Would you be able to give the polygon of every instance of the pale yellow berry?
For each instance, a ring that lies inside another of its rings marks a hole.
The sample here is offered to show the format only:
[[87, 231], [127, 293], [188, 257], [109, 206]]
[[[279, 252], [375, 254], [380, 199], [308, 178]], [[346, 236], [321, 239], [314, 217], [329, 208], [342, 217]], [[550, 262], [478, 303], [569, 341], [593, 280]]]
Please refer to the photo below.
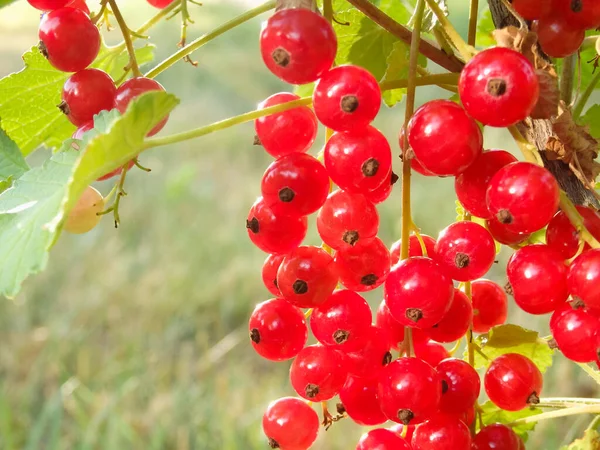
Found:
[[95, 188], [88, 186], [67, 218], [64, 229], [68, 232], [75, 234], [82, 234], [91, 231], [99, 222], [102, 217], [97, 214], [103, 211], [104, 207], [104, 201], [102, 195]]

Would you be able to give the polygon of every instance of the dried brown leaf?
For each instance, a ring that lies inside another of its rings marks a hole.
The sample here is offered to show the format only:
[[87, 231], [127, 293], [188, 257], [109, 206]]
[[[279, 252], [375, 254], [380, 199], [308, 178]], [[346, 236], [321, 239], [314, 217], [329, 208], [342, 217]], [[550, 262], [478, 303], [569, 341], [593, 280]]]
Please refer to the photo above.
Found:
[[540, 90], [539, 99], [530, 116], [534, 119], [550, 119], [558, 114], [558, 106], [560, 99], [560, 93], [558, 83], [558, 77], [554, 69], [551, 65], [547, 70], [537, 69], [536, 72], [538, 76]]

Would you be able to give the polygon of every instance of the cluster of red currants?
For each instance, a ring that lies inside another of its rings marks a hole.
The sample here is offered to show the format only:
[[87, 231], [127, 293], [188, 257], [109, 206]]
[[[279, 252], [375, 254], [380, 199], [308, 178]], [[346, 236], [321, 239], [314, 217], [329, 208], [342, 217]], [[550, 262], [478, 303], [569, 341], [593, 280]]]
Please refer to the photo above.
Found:
[[512, 6], [525, 20], [537, 21], [534, 28], [538, 35], [539, 43], [544, 52], [552, 57], [559, 58], [569, 56], [577, 51], [585, 38], [585, 30], [600, 28], [600, 3], [596, 0], [512, 0]]
[[[78, 127], [73, 135], [73, 139], [81, 139], [85, 133], [94, 127], [93, 117], [101, 112], [116, 109], [124, 113], [132, 100], [145, 92], [160, 90], [164, 91], [164, 87], [154, 80], [140, 76], [129, 79], [117, 88], [111, 76], [105, 71], [90, 67], [97, 57], [101, 47], [101, 36], [98, 28], [89, 15], [89, 10], [83, 0], [76, 0], [70, 4], [69, 0], [28, 0], [33, 6], [44, 11], [39, 27], [40, 51], [56, 69], [73, 74], [65, 82], [62, 93], [62, 101], [59, 107], [72, 124]], [[169, 118], [166, 118], [150, 132], [149, 136], [156, 134], [163, 128]], [[121, 167], [98, 179], [104, 180], [121, 173]], [[129, 168], [134, 165], [131, 161]]]

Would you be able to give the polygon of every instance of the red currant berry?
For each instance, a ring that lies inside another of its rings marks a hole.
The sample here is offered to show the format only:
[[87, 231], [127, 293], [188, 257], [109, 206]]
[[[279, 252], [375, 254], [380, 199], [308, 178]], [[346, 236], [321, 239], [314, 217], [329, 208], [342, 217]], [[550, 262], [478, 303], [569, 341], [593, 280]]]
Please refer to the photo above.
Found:
[[86, 68], [94, 61], [100, 50], [101, 40], [99, 30], [83, 11], [73, 8], [60, 8], [45, 14], [41, 20], [39, 29], [40, 49], [42, 53], [55, 68], [64, 72], [77, 72]]
[[414, 342], [414, 352], [416, 357], [428, 363], [433, 367], [437, 366], [441, 361], [445, 359], [450, 357], [449, 353], [444, 346], [432, 340], [428, 340], [423, 342]]
[[557, 14], [559, 14], [565, 22], [575, 27], [585, 29], [594, 29], [600, 27], [600, 4], [594, 0], [554, 0], [554, 6]]
[[466, 362], [455, 358], [442, 360], [435, 368], [442, 380], [442, 394], [440, 408], [440, 412], [457, 415], [469, 411], [476, 402], [480, 392], [480, 379], [476, 370]]
[[277, 284], [284, 298], [292, 304], [301, 308], [312, 308], [323, 304], [332, 293], [338, 282], [336, 266], [332, 257], [320, 247], [308, 246], [302, 246], [288, 254], [284, 259], [277, 272]]
[[491, 235], [483, 226], [471, 221], [455, 222], [443, 230], [438, 237], [435, 249], [434, 259], [443, 267], [454, 280], [461, 281], [471, 281], [484, 275], [491, 267], [494, 262], [496, 253], [494, 240]]
[[517, 411], [538, 403], [543, 384], [542, 374], [535, 364], [525, 356], [513, 353], [509, 353], [500, 356], [492, 361], [485, 375], [484, 382], [486, 392], [491, 401], [499, 407], [507, 411]]
[[97, 69], [87, 69], [78, 72], [68, 78], [63, 87], [62, 96], [62, 103], [58, 106], [61, 110], [73, 124], [79, 127], [93, 121], [94, 115], [98, 114], [102, 111], [108, 111], [113, 109], [114, 105], [114, 99], [116, 92], [116, 87], [111, 77], [106, 73]]
[[431, 417], [438, 410], [442, 393], [442, 384], [438, 374], [428, 363], [416, 358], [400, 358], [393, 362], [383, 369], [380, 376], [378, 389], [382, 410], [388, 419], [406, 425], [410, 424], [415, 425], [423, 422]]
[[367, 241], [361, 241], [357, 243], [352, 247], [344, 248], [337, 251], [335, 255], [335, 261], [339, 272], [340, 282], [347, 288], [355, 291], [362, 292], [372, 290], [383, 284], [390, 270], [391, 260], [389, 251], [385, 245], [379, 238], [376, 237]]
[[376, 189], [389, 179], [391, 171], [391, 150], [385, 137], [375, 128], [369, 127], [335, 133], [326, 144], [324, 152], [324, 162], [332, 181], [342, 189], [354, 192], [365, 193]]
[[251, 315], [249, 323], [249, 330], [252, 346], [261, 357], [273, 361], [283, 361], [295, 357], [303, 348], [307, 340], [308, 330], [303, 312], [283, 299], [277, 298], [258, 304]]
[[388, 199], [391, 194], [393, 190], [393, 186], [395, 185], [399, 178], [393, 171], [390, 174], [390, 179], [389, 183], [385, 182], [379, 187], [372, 191], [365, 192], [365, 195], [372, 203], [377, 204], [381, 203]]
[[507, 317], [508, 304], [506, 295], [503, 289], [497, 284], [488, 280], [478, 280], [471, 283], [472, 297], [473, 318], [472, 329], [478, 333], [487, 333], [492, 327], [504, 324]]
[[555, 14], [540, 19], [537, 26], [538, 42], [544, 52], [548, 55], [555, 58], [563, 58], [575, 53], [579, 49], [585, 38], [585, 29], [577, 27], [565, 20], [563, 16]]
[[462, 291], [455, 289], [453, 299], [450, 308], [439, 323], [426, 331], [429, 337], [438, 342], [448, 343], [456, 341], [465, 335], [471, 324], [473, 317], [473, 310], [470, 300]]
[[[115, 107], [123, 114], [127, 109], [130, 103], [142, 94], [153, 91], [165, 91], [164, 87], [159, 83], [152, 79], [144, 77], [137, 77], [125, 81], [117, 90], [115, 98]], [[168, 120], [169, 116], [167, 116], [156, 125], [148, 134], [148, 136], [153, 136], [163, 129]]]
[[568, 283], [569, 291], [574, 299], [583, 301], [587, 307], [595, 311], [600, 312], [600, 251], [598, 248], [584, 253], [576, 258], [570, 268], [568, 276]]
[[277, 214], [284, 214], [296, 216], [303, 216], [311, 214], [318, 210], [324, 203], [329, 193], [330, 181], [326, 169], [318, 160], [307, 154], [301, 153], [293, 153], [278, 159], [268, 167], [262, 178], [261, 191], [266, 204]]
[[508, 165], [499, 170], [490, 182], [486, 196], [486, 200], [490, 213], [509, 229], [514, 232], [525, 233], [535, 232], [548, 224], [558, 209], [560, 189], [557, 182], [553, 175], [546, 169], [529, 162], [517, 162]]
[[403, 325], [425, 329], [430, 328], [439, 323], [450, 308], [454, 293], [454, 287], [452, 281], [443, 268], [429, 258], [419, 257], [413, 257], [402, 261], [393, 267], [387, 278], [384, 289], [385, 301], [393, 317]]
[[337, 346], [345, 351], [358, 349], [361, 337], [370, 330], [372, 318], [371, 310], [365, 299], [355, 292], [346, 290], [337, 290], [324, 303], [313, 310], [310, 321], [310, 327], [316, 339], [324, 345]]
[[400, 436], [398, 434], [386, 429], [375, 429], [363, 434], [355, 450], [411, 450], [411, 448], [407, 441]]
[[[121, 174], [123, 170], [123, 167], [118, 167], [112, 171], [98, 178], [97, 181], [104, 181], [112, 178], [116, 176]], [[126, 170], [129, 171], [135, 164], [135, 159], [129, 162]]]
[[376, 325], [387, 333], [389, 340], [390, 347], [398, 351], [404, 340], [405, 332], [405, 327], [393, 318], [384, 300], [383, 300], [378, 308], [376, 318]]
[[[475, 121], [467, 115], [463, 108], [451, 101], [445, 100], [436, 100], [427, 103], [417, 110], [410, 121], [408, 127], [408, 141], [416, 157], [424, 168], [436, 175], [443, 176], [456, 176], [468, 168], [478, 157], [482, 151], [483, 140], [481, 132]], [[452, 133], [447, 132], [451, 129]]]
[[353, 421], [362, 426], [372, 426], [382, 424], [388, 420], [381, 410], [378, 394], [378, 382], [377, 378], [363, 378], [350, 375], [339, 393], [340, 402], [342, 403], [344, 410]]
[[[416, 235], [411, 235], [409, 239], [409, 250], [408, 257], [421, 256], [425, 256], [433, 258], [435, 251], [436, 240], [429, 236], [422, 234], [421, 237], [425, 246], [426, 254], [424, 254], [419, 240]], [[398, 240], [392, 246], [390, 250], [392, 261], [392, 266], [398, 263], [400, 259], [401, 247], [402, 241]]]
[[561, 352], [568, 358], [576, 362], [585, 363], [597, 361], [600, 357], [600, 319], [590, 313], [588, 309], [574, 301], [560, 306], [553, 314], [550, 321], [550, 328], [553, 336]]
[[298, 8], [296, 9], [282, 9], [269, 18], [263, 26], [260, 37], [260, 47], [263, 60], [271, 72], [282, 80], [292, 84], [302, 84], [314, 82], [330, 69], [337, 51], [337, 40], [336, 35], [332, 27], [324, 17], [307, 9]]
[[326, 401], [336, 396], [345, 383], [348, 373], [345, 361], [344, 355], [337, 350], [331, 347], [325, 346], [319, 344], [306, 347], [297, 355], [290, 369], [290, 378], [292, 386], [299, 395], [304, 398], [311, 401]]
[[[313, 111], [308, 106], [302, 106], [258, 118], [255, 122], [255, 132], [260, 143], [268, 153], [276, 158], [293, 153], [302, 153], [308, 151], [316, 137], [318, 129], [317, 119]], [[300, 99], [296, 94], [283, 92], [271, 96], [259, 104], [258, 109], [263, 109]]]
[[531, 314], [545, 314], [553, 311], [568, 298], [567, 279], [567, 270], [562, 257], [559, 253], [545, 245], [529, 245], [518, 250], [510, 258], [507, 267], [507, 275], [514, 300], [521, 309]]
[[495, 127], [507, 127], [515, 124], [523, 120], [530, 115], [539, 98], [539, 88], [538, 77], [533, 66], [526, 57], [514, 50], [504, 47], [494, 47], [478, 53], [462, 70], [459, 81], [459, 92], [462, 103], [467, 113], [482, 124]]
[[155, 7], [159, 9], [163, 9], [170, 5], [175, 0], [147, 0], [147, 1], [150, 5]]
[[[560, 210], [553, 218], [548, 225], [546, 232], [546, 241], [547, 245], [561, 253], [565, 259], [570, 259], [575, 256], [579, 248], [580, 237], [576, 229], [571, 223], [568, 217]], [[583, 219], [584, 226], [596, 239], [600, 238], [600, 215], [595, 211], [589, 208], [577, 205], [576, 207]], [[590, 249], [589, 244], [584, 244], [584, 252]]]
[[28, 0], [28, 3], [35, 8], [44, 11], [50, 11], [62, 8], [66, 6], [72, 0]]
[[317, 219], [317, 229], [322, 240], [328, 245], [334, 249], [348, 248], [360, 242], [369, 240], [377, 236], [379, 225], [379, 216], [375, 205], [361, 194], [337, 190], [330, 194], [318, 214]]
[[275, 215], [272, 210], [268, 208], [261, 197], [254, 204], [250, 210], [246, 223], [246, 227], [250, 238], [253, 243], [264, 252], [277, 254], [288, 253], [296, 248], [300, 245], [306, 234], [307, 230], [307, 217], [294, 217]]
[[552, 9], [552, 2], [545, 0], [513, 0], [512, 5], [516, 12], [521, 15], [523, 19], [531, 21], [539, 19], [549, 15]]
[[348, 362], [348, 371], [352, 374], [361, 377], [376, 377], [382, 369], [390, 363], [392, 359], [390, 351], [389, 337], [386, 331], [372, 325], [368, 330], [361, 335], [357, 345], [358, 349], [345, 354]]
[[282, 294], [278, 287], [277, 282], [277, 272], [285, 256], [286, 255], [274, 255], [272, 254], [267, 257], [263, 265], [262, 272], [262, 279], [265, 286], [273, 295], [280, 297]]
[[442, 449], [455, 450], [471, 450], [471, 437], [469, 429], [462, 421], [455, 417], [443, 415], [437, 415], [424, 423], [417, 426], [412, 438], [412, 450], [438, 450]]
[[77, 129], [72, 135], [72, 139], [75, 139], [82, 140], [85, 133], [94, 129], [94, 123], [95, 122], [91, 121], [87, 123], [77, 128]]
[[502, 424], [492, 424], [481, 429], [473, 439], [472, 450], [519, 450], [521, 440], [511, 428]]
[[325, 126], [336, 131], [346, 131], [359, 128], [363, 128], [370, 124], [376, 117], [381, 105], [381, 93], [379, 85], [374, 76], [362, 67], [351, 65], [345, 65], [333, 68], [321, 77], [316, 86], [313, 95], [313, 106], [318, 120]]
[[474, 216], [488, 219], [492, 217], [488, 210], [486, 202], [486, 192], [491, 179], [501, 168], [509, 164], [518, 161], [513, 155], [503, 150], [491, 150], [481, 154], [473, 164], [455, 179], [455, 189], [457, 197], [464, 208]]
[[528, 233], [521, 233], [512, 231], [508, 229], [506, 225], [501, 223], [494, 217], [490, 219], [486, 220], [486, 226], [488, 230], [493, 237], [496, 241], [502, 244], [509, 245], [513, 245], [518, 244], [525, 241], [529, 238], [530, 234]]
[[85, 0], [72, 0], [65, 6], [72, 8], [78, 9], [85, 13], [85, 14], [89, 16], [90, 15], [90, 11], [88, 6]]
[[269, 441], [270, 448], [278, 448], [282, 450], [306, 450], [313, 444], [317, 437], [320, 423], [317, 413], [304, 401], [296, 398], [289, 397], [285, 397], [272, 402], [268, 407], [263, 417], [263, 430]]

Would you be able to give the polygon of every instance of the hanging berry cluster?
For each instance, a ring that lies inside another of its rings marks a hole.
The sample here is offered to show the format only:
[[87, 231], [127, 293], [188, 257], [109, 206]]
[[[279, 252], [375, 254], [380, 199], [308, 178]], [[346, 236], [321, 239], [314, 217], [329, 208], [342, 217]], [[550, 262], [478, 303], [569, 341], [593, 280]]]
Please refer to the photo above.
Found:
[[[332, 66], [337, 52], [336, 36], [330, 24], [319, 14], [302, 8], [280, 10], [267, 21], [259, 38], [263, 60], [272, 73], [292, 85], [316, 82], [311, 107], [301, 106], [256, 120], [257, 141], [276, 159], [262, 176], [261, 196], [249, 211], [246, 224], [250, 240], [268, 254], [262, 270], [264, 285], [276, 297], [258, 305], [250, 317], [249, 330], [252, 346], [264, 358], [274, 361], [292, 360], [289, 382], [302, 399], [287, 397], [272, 402], [263, 417], [263, 427], [272, 448], [308, 449], [318, 436], [319, 418], [308, 402], [325, 402], [338, 396], [338, 416], [332, 417], [324, 407], [324, 426], [347, 416], [362, 426], [376, 426], [392, 420], [400, 425], [372, 430], [361, 437], [356, 449], [446, 449], [459, 450], [501, 448], [513, 450], [524, 448], [523, 441], [507, 426], [493, 423], [473, 435], [469, 429], [475, 418], [480, 388], [480, 376], [469, 363], [452, 357], [442, 344], [455, 342], [473, 332], [484, 333], [506, 321], [508, 301], [503, 287], [482, 278], [495, 262], [497, 242], [518, 248], [508, 263], [508, 291], [520, 308], [531, 314], [553, 313], [550, 324], [556, 344], [568, 358], [578, 362], [598, 362], [600, 346], [600, 291], [594, 287], [600, 277], [600, 252], [580, 243], [579, 233], [559, 208], [560, 189], [552, 174], [535, 163], [521, 162], [504, 150], [483, 151], [483, 138], [478, 123], [494, 127], [510, 127], [528, 117], [538, 102], [539, 84], [534, 67], [522, 54], [508, 48], [493, 48], [480, 52], [464, 67], [458, 83], [461, 105], [447, 100], [429, 101], [415, 112], [399, 140], [403, 158], [411, 160], [412, 169], [425, 176], [455, 177], [456, 195], [465, 210], [465, 220], [451, 224], [435, 238], [417, 233], [410, 235], [407, 259], [400, 260], [400, 240], [389, 249], [377, 236], [379, 221], [376, 205], [387, 199], [395, 181], [390, 147], [384, 135], [371, 125], [381, 105], [381, 89], [371, 73], [354, 65]], [[505, 411], [517, 411], [538, 403], [543, 387], [542, 373], [529, 358], [511, 352], [493, 360], [484, 376], [484, 390], [492, 402]], [[318, 121], [332, 132], [322, 152], [323, 163], [306, 153], [316, 138]], [[359, 293], [374, 289], [383, 284], [384, 296], [374, 322], [369, 305]], [[314, 213], [323, 246], [302, 246], [310, 214]], [[600, 238], [600, 217], [591, 209], [579, 207], [587, 228]], [[300, 99], [292, 93], [277, 93], [263, 102], [261, 109]], [[532, 233], [547, 227], [547, 245], [525, 245]], [[532, 2], [514, 0], [513, 6], [520, 12]], [[306, 346], [309, 328], [318, 344]], [[401, 352], [394, 360], [392, 349]]]

